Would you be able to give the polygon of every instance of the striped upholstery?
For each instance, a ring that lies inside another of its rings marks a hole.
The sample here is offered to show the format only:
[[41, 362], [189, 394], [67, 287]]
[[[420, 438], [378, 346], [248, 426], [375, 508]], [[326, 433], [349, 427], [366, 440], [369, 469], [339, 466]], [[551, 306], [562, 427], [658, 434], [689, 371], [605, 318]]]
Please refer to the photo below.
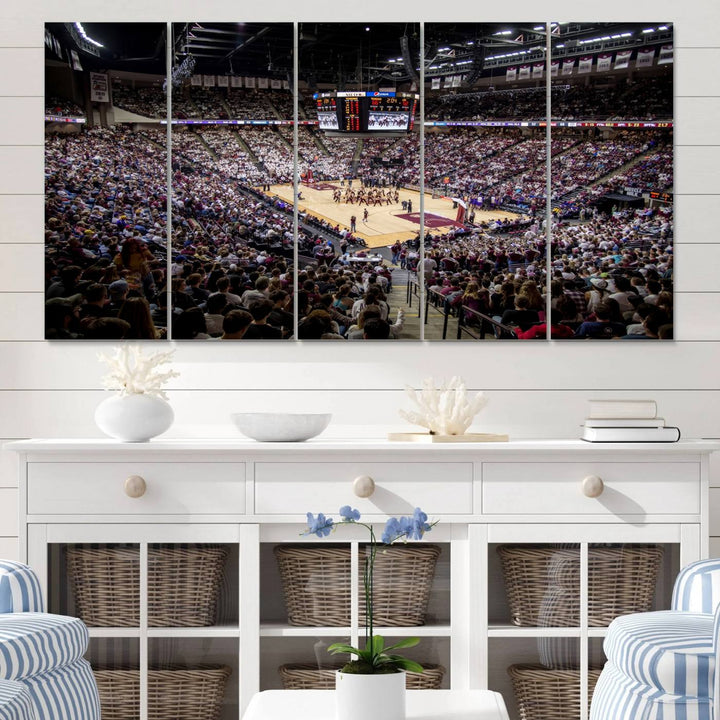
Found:
[[93, 673], [87, 660], [81, 659], [70, 665], [60, 668], [48, 673], [28, 678], [23, 681], [30, 691], [38, 720], [100, 720], [101, 715], [99, 697]]
[[674, 586], [672, 602], [672, 609], [683, 611], [708, 613], [712, 614], [720, 603], [720, 559], [710, 559], [696, 562], [685, 567], [679, 573]]
[[36, 716], [34, 711], [30, 692], [24, 684], [11, 681], [0, 681], [0, 720], [35, 720]]
[[40, 583], [31, 569], [19, 563], [0, 560], [0, 720], [100, 720], [100, 706], [96, 683], [89, 663], [82, 658], [88, 647], [88, 631], [84, 624], [76, 618], [43, 613]]
[[593, 694], [590, 720], [720, 720], [720, 688], [720, 672], [714, 673], [720, 654], [720, 559], [695, 562], [681, 570], [675, 583], [672, 601], [672, 610], [637, 614], [617, 618], [610, 624], [603, 649], [608, 659]]
[[661, 611], [628, 615], [616, 619], [612, 622], [604, 643], [604, 650], [608, 660], [629, 678], [668, 694], [697, 697], [708, 696], [713, 681], [715, 664], [713, 652], [713, 615], [672, 611]]
[[4, 560], [0, 560], [0, 613], [27, 612], [42, 612], [44, 608], [39, 580], [34, 572], [28, 567], [18, 562]]
[[629, 678], [609, 661], [604, 667], [594, 691], [590, 713], [590, 720], [713, 720], [712, 701], [709, 697], [695, 697], [676, 695], [665, 693]]
[[40, 674], [71, 664], [83, 656], [88, 646], [88, 631], [84, 624], [76, 618], [40, 613], [18, 613], [0, 615], [0, 679], [19, 680]]

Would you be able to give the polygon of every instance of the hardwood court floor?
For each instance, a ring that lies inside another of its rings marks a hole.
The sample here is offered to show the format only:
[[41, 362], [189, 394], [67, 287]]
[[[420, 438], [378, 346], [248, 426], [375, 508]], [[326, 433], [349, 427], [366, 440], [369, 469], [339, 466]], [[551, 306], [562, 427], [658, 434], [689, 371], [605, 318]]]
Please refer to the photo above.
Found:
[[[402, 208], [401, 201], [411, 199], [413, 207], [413, 218], [419, 217], [420, 193], [412, 190], [400, 190], [398, 204], [375, 206], [339, 203], [335, 203], [332, 198], [333, 188], [341, 186], [336, 182], [318, 182], [325, 190], [302, 184], [299, 189], [304, 198], [298, 202], [299, 211], [306, 211], [333, 224], [338, 224], [349, 229], [351, 215], [357, 216], [357, 234], [364, 239], [370, 248], [392, 245], [396, 240], [404, 241], [415, 237], [420, 229], [417, 221], [398, 216], [408, 214]], [[457, 210], [453, 208], [452, 200], [445, 198], [432, 198], [431, 194], [425, 193], [425, 214], [438, 217], [433, 222], [431, 229], [436, 232], [445, 232], [453, 228]], [[501, 211], [488, 211], [476, 210], [476, 222], [517, 217], [512, 213]], [[293, 201], [293, 188], [291, 184], [271, 186], [270, 195], [276, 195], [288, 202]], [[362, 223], [363, 211], [367, 206], [369, 214], [368, 223]], [[445, 226], [439, 218], [446, 218], [448, 222]], [[357, 183], [353, 183], [354, 188], [358, 187]], [[430, 224], [426, 219], [426, 225]]]

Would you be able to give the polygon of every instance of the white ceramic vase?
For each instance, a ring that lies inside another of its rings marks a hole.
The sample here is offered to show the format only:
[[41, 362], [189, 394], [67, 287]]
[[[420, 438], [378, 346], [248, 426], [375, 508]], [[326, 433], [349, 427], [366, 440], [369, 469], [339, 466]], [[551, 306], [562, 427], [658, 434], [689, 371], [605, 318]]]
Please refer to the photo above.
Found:
[[129, 394], [125, 395], [114, 395], [103, 400], [98, 406], [95, 413], [95, 422], [104, 433], [123, 442], [144, 442], [164, 432], [171, 426], [174, 419], [174, 413], [170, 405], [162, 398], [144, 394]]
[[344, 673], [338, 669], [336, 673], [336, 720], [405, 720], [406, 672], [386, 674], [373, 674], [369, 675]]

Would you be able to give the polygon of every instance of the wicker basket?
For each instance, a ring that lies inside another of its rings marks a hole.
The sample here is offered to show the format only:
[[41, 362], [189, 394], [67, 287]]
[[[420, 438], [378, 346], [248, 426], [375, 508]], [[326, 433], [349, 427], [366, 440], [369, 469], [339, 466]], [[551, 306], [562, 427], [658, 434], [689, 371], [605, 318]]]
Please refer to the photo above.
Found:
[[[514, 625], [552, 627], [579, 626], [580, 564], [580, 549], [545, 545], [502, 545], [497, 548], [501, 563], [512, 621]], [[625, 545], [605, 547], [590, 547], [588, 553], [588, 624], [594, 627], [606, 626], [617, 616], [650, 610], [663, 551], [660, 545]]]
[[[152, 669], [148, 670], [148, 717], [154, 720], [217, 720], [221, 715], [226, 683], [232, 671], [228, 666], [208, 666], [190, 669], [180, 668]], [[102, 720], [140, 720], [140, 670], [109, 670], [94, 670], [100, 698]]]
[[[281, 577], [289, 624], [303, 626], [348, 626], [350, 622], [350, 547], [294, 545], [278, 545], [274, 549]], [[374, 622], [376, 626], [423, 626], [437, 560], [441, 552], [439, 546], [422, 544], [384, 547], [377, 553], [374, 568]], [[360, 607], [359, 623], [365, 624], [364, 607]]]
[[[518, 708], [519, 720], [580, 720], [580, 669], [566, 670], [547, 669], [538, 665], [511, 665], [507, 671], [511, 679]], [[593, 691], [602, 670], [590, 668], [588, 672], [588, 711]]]
[[[151, 545], [148, 550], [148, 625], [152, 627], [191, 626], [209, 626], [215, 624], [219, 593], [229, 549], [224, 545]], [[88, 626], [121, 627], [137, 627], [139, 623], [139, 548], [124, 546], [95, 546], [78, 545], [67, 547], [67, 564], [78, 615]]]
[[[320, 669], [312, 664], [285, 664], [278, 668], [284, 689], [298, 690], [313, 689], [335, 689], [335, 673], [341, 666]], [[424, 673], [406, 672], [406, 689], [440, 689], [445, 672], [444, 666], [423, 663]]]

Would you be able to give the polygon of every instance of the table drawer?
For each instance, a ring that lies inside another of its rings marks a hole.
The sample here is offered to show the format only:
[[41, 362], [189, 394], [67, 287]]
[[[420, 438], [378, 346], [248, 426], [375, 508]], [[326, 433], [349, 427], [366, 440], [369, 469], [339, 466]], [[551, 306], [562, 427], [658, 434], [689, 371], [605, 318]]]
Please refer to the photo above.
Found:
[[[154, 463], [150, 462], [86, 463], [69, 462], [65, 463], [28, 463], [28, 514], [226, 514], [245, 513], [245, 463]], [[146, 491], [139, 497], [130, 497], [126, 491], [126, 479], [132, 476], [139, 476], [145, 481]]]
[[[348, 504], [364, 513], [389, 514], [408, 514], [417, 506], [434, 515], [472, 513], [472, 463], [376, 463], [368, 462], [256, 463], [255, 470], [255, 492], [256, 512], [260, 514], [296, 514], [310, 511], [336, 514], [339, 508]], [[375, 490], [369, 498], [362, 498], [355, 495], [352, 482], [359, 476], [371, 476], [375, 483]]]
[[[700, 465], [693, 463], [644, 463], [583, 462], [563, 463], [530, 462], [526, 463], [484, 463], [482, 467], [482, 492], [483, 514], [591, 514], [595, 515], [696, 514], [700, 513]], [[587, 497], [583, 491], [583, 479], [589, 476], [599, 476], [604, 486], [599, 497]]]

